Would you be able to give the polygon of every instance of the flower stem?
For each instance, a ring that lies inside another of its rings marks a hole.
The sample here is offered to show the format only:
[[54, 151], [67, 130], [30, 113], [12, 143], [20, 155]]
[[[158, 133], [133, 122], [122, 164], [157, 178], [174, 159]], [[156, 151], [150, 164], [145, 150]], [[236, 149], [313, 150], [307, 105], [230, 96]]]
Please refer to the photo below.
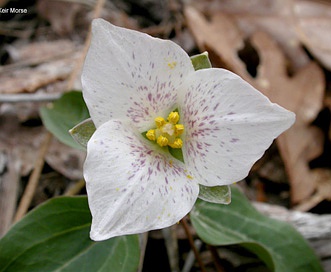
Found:
[[193, 251], [193, 252], [201, 270], [201, 272], [206, 272], [206, 269], [201, 259], [198, 251], [196, 247], [195, 246], [193, 238], [190, 232], [189, 227], [187, 221], [187, 220], [185, 217], [180, 221], [183, 227], [188, 239], [190, 246]]
[[221, 260], [218, 254], [217, 249], [216, 247], [209, 245], [208, 244], [208, 248], [211, 253], [215, 267], [217, 271], [218, 272], [224, 272], [226, 271], [224, 267], [222, 265]]

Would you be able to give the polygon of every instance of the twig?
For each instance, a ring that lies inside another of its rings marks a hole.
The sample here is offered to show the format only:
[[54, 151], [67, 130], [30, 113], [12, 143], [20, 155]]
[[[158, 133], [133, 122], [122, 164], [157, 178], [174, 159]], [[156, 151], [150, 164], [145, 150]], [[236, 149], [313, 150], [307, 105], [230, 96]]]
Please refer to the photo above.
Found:
[[85, 180], [83, 179], [80, 180], [74, 183], [74, 185], [67, 190], [66, 191], [64, 194], [66, 196], [72, 196], [78, 194], [82, 189], [83, 187], [84, 189], [85, 184]]
[[193, 250], [195, 257], [198, 263], [201, 270], [201, 272], [206, 272], [205, 266], [204, 265], [202, 261], [198, 251], [195, 246], [193, 238], [191, 234], [185, 217], [179, 222], [181, 222], [188, 239], [190, 245], [192, 250]]
[[61, 58], [65, 59], [64, 58], [72, 56], [78, 50], [76, 49], [77, 50], [72, 50], [69, 52], [60, 53], [52, 56], [51, 57], [47, 57], [32, 59], [23, 60], [2, 66], [0, 66], [0, 72], [4, 74], [7, 73], [12, 73], [12, 71], [17, 69], [19, 68], [23, 68], [40, 65], [41, 64], [53, 61]]
[[43, 102], [52, 101], [56, 100], [60, 98], [61, 94], [55, 93], [32, 93], [30, 94], [0, 94], [0, 103], [10, 103], [29, 102]]
[[95, 5], [96, 1], [97, 0], [57, 0], [59, 1], [73, 3], [83, 4], [89, 6], [93, 7]]
[[27, 211], [29, 207], [35, 192], [39, 180], [40, 174], [44, 165], [44, 158], [48, 149], [50, 143], [52, 138], [52, 134], [49, 132], [47, 132], [43, 143], [39, 151], [38, 157], [35, 163], [34, 169], [29, 179], [28, 184], [25, 189], [24, 193], [20, 201], [16, 214], [14, 218], [14, 222], [16, 222], [22, 218], [25, 214]]
[[[5, 22], [7, 23], [0, 22], [0, 35], [12, 37], [24, 39], [28, 39], [31, 36], [32, 32], [30, 29], [26, 30], [15, 29], [8, 27], [8, 24], [9, 23]], [[21, 22], [26, 24], [28, 22]]]

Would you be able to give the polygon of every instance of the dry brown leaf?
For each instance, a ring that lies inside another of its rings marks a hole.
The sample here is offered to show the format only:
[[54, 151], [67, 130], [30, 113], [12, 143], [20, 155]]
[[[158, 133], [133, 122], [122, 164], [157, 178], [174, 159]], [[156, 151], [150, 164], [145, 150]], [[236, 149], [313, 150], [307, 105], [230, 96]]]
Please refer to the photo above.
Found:
[[33, 65], [41, 63], [47, 61], [65, 56], [74, 53], [77, 49], [75, 45], [72, 41], [68, 40], [57, 40], [55, 41], [48, 41], [38, 42], [27, 44], [23, 46], [8, 45], [6, 48], [12, 61], [15, 62], [16, 66], [24, 64], [28, 64]]
[[19, 163], [17, 163], [17, 160], [13, 155], [6, 152], [0, 148], [0, 213], [1, 217], [0, 232], [0, 239], [8, 231], [12, 223], [15, 212], [17, 202], [19, 187], [19, 182], [20, 178], [19, 173]]
[[[53, 82], [66, 79], [71, 73], [74, 66], [75, 60], [79, 57], [77, 53], [73, 55], [64, 59], [57, 60], [47, 63], [45, 63], [33, 68], [28, 68], [16, 69], [10, 72], [1, 74], [0, 77], [0, 93], [10, 93], [33, 92], [39, 88]], [[6, 67], [1, 67], [4, 69]]]
[[[46, 132], [44, 126], [26, 126], [21, 123], [18, 116], [20, 108], [10, 104], [3, 104], [0, 108], [0, 151], [4, 151], [9, 154], [13, 154], [19, 163], [20, 165], [20, 176], [27, 176], [33, 168], [38, 155], [38, 151], [45, 137]], [[70, 179], [75, 180], [82, 178], [82, 167], [85, 156], [85, 152], [71, 148], [53, 139], [47, 154], [46, 159], [47, 163], [55, 170], [64, 176]]]
[[243, 2], [239, 0], [223, 1], [197, 1], [193, 3], [210, 16], [217, 12], [221, 12], [230, 16], [234, 19], [239, 28], [247, 37], [258, 31], [266, 32], [270, 35], [279, 43], [286, 54], [290, 59], [295, 69], [303, 66], [307, 64], [309, 60], [302, 47], [302, 43], [308, 48], [315, 57], [329, 69], [331, 69], [331, 3], [325, 1], [297, 0], [248, 0]]
[[65, 35], [71, 33], [74, 27], [75, 20], [78, 13], [84, 6], [77, 2], [64, 1], [58, 0], [39, 0], [37, 3], [37, 10], [39, 15], [49, 21], [54, 32], [60, 35]]
[[318, 183], [316, 177], [309, 168], [308, 162], [321, 153], [323, 146], [323, 140], [321, 132], [308, 124], [315, 119], [322, 106], [325, 86], [323, 72], [315, 63], [311, 62], [301, 69], [292, 77], [287, 75], [286, 60], [283, 54], [277, 45], [267, 34], [260, 32], [255, 33], [249, 38], [259, 54], [260, 62], [256, 79], [249, 75], [244, 64], [238, 56], [238, 51], [244, 43], [245, 36], [231, 18], [223, 14], [216, 14], [208, 21], [195, 9], [189, 7], [184, 10], [188, 24], [201, 50], [207, 50], [212, 51], [210, 55], [214, 63], [225, 64], [224, 66], [238, 74], [266, 95], [273, 101], [295, 112], [297, 116], [296, 122], [293, 127], [279, 137], [277, 142], [288, 173], [291, 184], [292, 203], [298, 203], [308, 198], [314, 191]]
[[317, 184], [316, 192], [306, 201], [294, 207], [294, 209], [301, 211], [307, 211], [311, 209], [324, 200], [326, 200], [331, 201], [331, 170], [329, 169], [316, 169], [312, 171], [312, 174], [316, 176]]
[[306, 1], [296, 1], [293, 7], [293, 15], [297, 22], [295, 25], [295, 28], [297, 36], [300, 40], [319, 61], [327, 68], [331, 71], [331, 2], [321, 1]]
[[[25, 176], [31, 171], [33, 167], [37, 157], [37, 152], [36, 152], [41, 144], [45, 132], [44, 128], [40, 126], [36, 127], [27, 127], [21, 125], [17, 116], [17, 108], [12, 105], [7, 104], [3, 104], [0, 108], [0, 150], [5, 150], [8, 154], [12, 154], [16, 159], [20, 165], [20, 175]], [[8, 162], [11, 163], [17, 163], [15, 162]]]
[[47, 154], [46, 159], [47, 163], [55, 170], [71, 180], [75, 180], [82, 179], [83, 175], [83, 168], [82, 168], [84, 160], [85, 160], [86, 152], [66, 146], [53, 137], [53, 139]]
[[[247, 72], [244, 65], [238, 57], [236, 53], [238, 51], [244, 46], [243, 37], [242, 33], [238, 29], [233, 21], [227, 19], [226, 15], [212, 17], [210, 23], [195, 9], [188, 6], [185, 10], [186, 19], [188, 20], [188, 25], [195, 38], [200, 51], [208, 50], [211, 59], [216, 65], [220, 65], [234, 71], [236, 70], [241, 71], [241, 76], [246, 80], [250, 80], [249, 74]], [[227, 33], [226, 39], [219, 33]], [[222, 46], [217, 46], [218, 44], [222, 44]]]
[[271, 35], [282, 47], [293, 64], [295, 69], [304, 66], [309, 60], [303, 49], [301, 48], [299, 40], [296, 38], [296, 34], [292, 20], [291, 12], [291, 0], [248, 0], [243, 3], [243, 1], [233, 0], [235, 1], [212, 1], [211, 5], [196, 4], [199, 6], [209, 15], [213, 15], [217, 12], [227, 15], [232, 18], [234, 22], [240, 30], [245, 38], [248, 37], [257, 31], [264, 31]]

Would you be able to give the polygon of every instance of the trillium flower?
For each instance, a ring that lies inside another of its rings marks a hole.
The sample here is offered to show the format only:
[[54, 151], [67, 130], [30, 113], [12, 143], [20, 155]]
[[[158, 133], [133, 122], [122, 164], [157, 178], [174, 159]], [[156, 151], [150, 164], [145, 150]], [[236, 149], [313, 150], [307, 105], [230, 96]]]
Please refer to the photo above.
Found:
[[[154, 38], [149, 35], [115, 26], [101, 19], [95, 19], [92, 24], [92, 40], [85, 62], [82, 77], [83, 95], [96, 129], [87, 146], [87, 156], [84, 166], [84, 176], [86, 181], [89, 206], [93, 217], [90, 236], [94, 240], [104, 240], [115, 236], [138, 233], [166, 227], [176, 223], [191, 210], [199, 194], [199, 185], [208, 186], [229, 185], [246, 177], [253, 163], [259, 159], [277, 136], [292, 125], [294, 121], [294, 114], [272, 102], [238, 76], [226, 70], [213, 68], [195, 71], [190, 58], [180, 47], [171, 41]], [[182, 150], [183, 160], [176, 159], [169, 153], [169, 149]]]

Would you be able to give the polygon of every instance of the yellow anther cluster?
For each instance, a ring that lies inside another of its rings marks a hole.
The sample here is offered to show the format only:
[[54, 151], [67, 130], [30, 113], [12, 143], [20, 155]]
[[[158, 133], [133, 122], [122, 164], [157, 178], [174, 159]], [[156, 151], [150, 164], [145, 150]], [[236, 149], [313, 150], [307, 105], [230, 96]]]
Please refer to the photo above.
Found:
[[171, 112], [167, 118], [168, 122], [163, 118], [159, 117], [155, 118], [156, 129], [152, 129], [146, 132], [146, 136], [149, 140], [154, 141], [162, 147], [169, 146], [173, 148], [181, 148], [183, 144], [182, 140], [178, 137], [184, 132], [184, 125], [178, 124], [180, 117], [178, 112]]
[[168, 117], [167, 119], [170, 123], [175, 124], [177, 124], [179, 120], [180, 117], [178, 112], [171, 112]]
[[155, 118], [155, 123], [157, 127], [158, 128], [162, 127], [166, 122], [164, 118], [160, 117], [156, 117], [158, 118]]
[[158, 144], [162, 147], [167, 146], [169, 142], [169, 140], [164, 136], [160, 135], [157, 139], [157, 144]]
[[146, 133], [146, 137], [150, 140], [155, 141], [156, 139], [155, 130], [150, 130]]
[[180, 124], [175, 124], [175, 132], [179, 135], [181, 135], [184, 131], [184, 125]]

